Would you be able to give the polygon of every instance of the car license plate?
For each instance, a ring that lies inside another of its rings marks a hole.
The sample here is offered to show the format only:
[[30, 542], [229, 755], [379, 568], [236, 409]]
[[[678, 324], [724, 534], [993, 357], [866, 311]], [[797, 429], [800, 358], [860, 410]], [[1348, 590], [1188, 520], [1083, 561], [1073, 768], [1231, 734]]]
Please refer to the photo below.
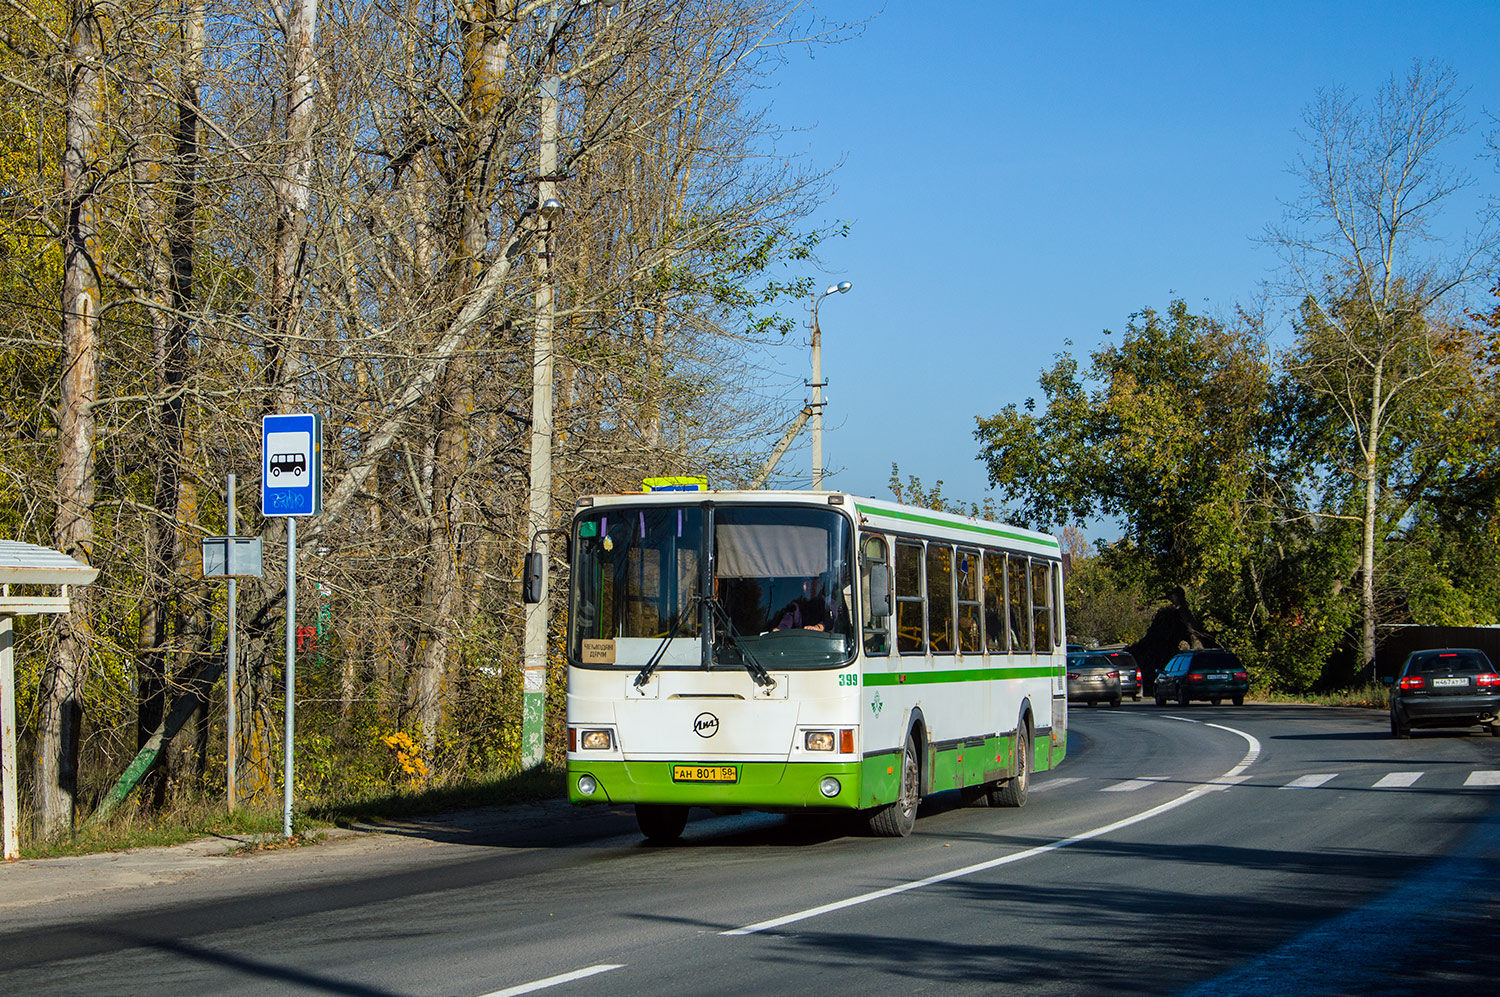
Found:
[[1433, 687], [1456, 687], [1467, 686], [1469, 683], [1467, 678], [1458, 677], [1456, 678], [1437, 678], [1433, 680]]
[[1207, 680], [1218, 681], [1222, 681], [1227, 679], [1228, 675], [1224, 673], [1213, 673], [1206, 676]]
[[691, 765], [674, 764], [672, 768], [672, 778], [674, 782], [715, 782], [730, 783], [737, 782], [738, 770], [737, 766]]

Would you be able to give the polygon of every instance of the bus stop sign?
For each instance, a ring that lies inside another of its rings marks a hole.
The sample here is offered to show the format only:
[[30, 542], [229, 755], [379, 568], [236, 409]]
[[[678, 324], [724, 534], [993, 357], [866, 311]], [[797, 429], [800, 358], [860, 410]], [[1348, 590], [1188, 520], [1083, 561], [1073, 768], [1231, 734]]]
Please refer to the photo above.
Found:
[[267, 517], [312, 516], [322, 512], [322, 439], [321, 416], [317, 414], [284, 414], [263, 416], [262, 463], [262, 514]]

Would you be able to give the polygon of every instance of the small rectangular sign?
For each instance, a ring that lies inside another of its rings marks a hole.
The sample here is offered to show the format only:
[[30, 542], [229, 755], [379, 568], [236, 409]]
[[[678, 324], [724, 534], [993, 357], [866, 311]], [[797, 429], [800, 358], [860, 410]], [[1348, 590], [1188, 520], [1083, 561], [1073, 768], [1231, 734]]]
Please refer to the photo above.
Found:
[[[202, 539], [202, 572], [205, 577], [262, 577], [262, 542], [260, 537], [208, 537]], [[230, 557], [232, 540], [232, 564]]]
[[581, 643], [582, 660], [584, 664], [600, 664], [609, 665], [615, 663], [615, 642], [611, 639], [584, 639]]
[[708, 486], [708, 480], [706, 476], [673, 476], [669, 477], [655, 477], [643, 479], [643, 487], [646, 492], [665, 491], [706, 491]]

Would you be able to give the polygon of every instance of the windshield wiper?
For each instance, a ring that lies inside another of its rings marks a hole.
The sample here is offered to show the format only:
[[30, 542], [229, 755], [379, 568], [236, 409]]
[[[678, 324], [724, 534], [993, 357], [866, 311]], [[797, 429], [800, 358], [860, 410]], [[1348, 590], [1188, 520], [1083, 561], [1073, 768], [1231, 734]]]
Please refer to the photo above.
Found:
[[774, 688], [776, 682], [762, 665], [758, 663], [745, 644], [726, 611], [715, 597], [693, 596], [678, 615], [674, 625], [658, 646], [646, 664], [632, 681], [636, 688], [644, 688], [659, 665], [669, 645], [680, 631], [683, 620], [691, 616], [691, 610], [700, 602], [708, 606], [730, 640], [741, 653], [744, 666], [757, 684], [768, 689]]
[[681, 628], [683, 620], [690, 617], [692, 609], [700, 599], [697, 595], [689, 599], [687, 603], [677, 615], [674, 624], [653, 653], [651, 657], [635, 678], [633, 683], [636, 688], [643, 688], [649, 681], [664, 655], [666, 650]]
[[740, 652], [744, 666], [757, 684], [769, 689], [774, 688], [776, 681], [769, 674], [766, 669], [757, 662], [738, 632], [728, 614], [716, 597], [710, 596], [703, 599], [717, 620], [721, 623], [728, 638]]

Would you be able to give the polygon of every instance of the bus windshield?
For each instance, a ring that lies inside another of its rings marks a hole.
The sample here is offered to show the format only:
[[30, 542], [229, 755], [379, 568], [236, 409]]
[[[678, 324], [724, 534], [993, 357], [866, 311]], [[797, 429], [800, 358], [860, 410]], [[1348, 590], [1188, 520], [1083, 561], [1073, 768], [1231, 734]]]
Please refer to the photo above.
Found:
[[715, 509], [715, 593], [736, 633], [716, 636], [715, 662], [743, 665], [747, 655], [766, 669], [834, 667], [847, 663], [852, 655], [850, 535], [847, 519], [830, 509], [813, 507], [732, 506]]
[[[838, 667], [852, 659], [850, 528], [847, 519], [829, 508], [755, 505], [707, 507], [688, 505], [597, 509], [577, 520], [570, 657], [584, 667], [640, 668], [664, 641], [671, 645], [660, 667], [701, 667], [704, 655], [685, 646], [700, 648], [705, 636], [713, 641], [709, 661], [715, 666], [778, 669]], [[702, 591], [700, 564], [712, 552], [715, 570], [710, 593]], [[705, 542], [708, 518], [712, 517], [711, 552]]]

